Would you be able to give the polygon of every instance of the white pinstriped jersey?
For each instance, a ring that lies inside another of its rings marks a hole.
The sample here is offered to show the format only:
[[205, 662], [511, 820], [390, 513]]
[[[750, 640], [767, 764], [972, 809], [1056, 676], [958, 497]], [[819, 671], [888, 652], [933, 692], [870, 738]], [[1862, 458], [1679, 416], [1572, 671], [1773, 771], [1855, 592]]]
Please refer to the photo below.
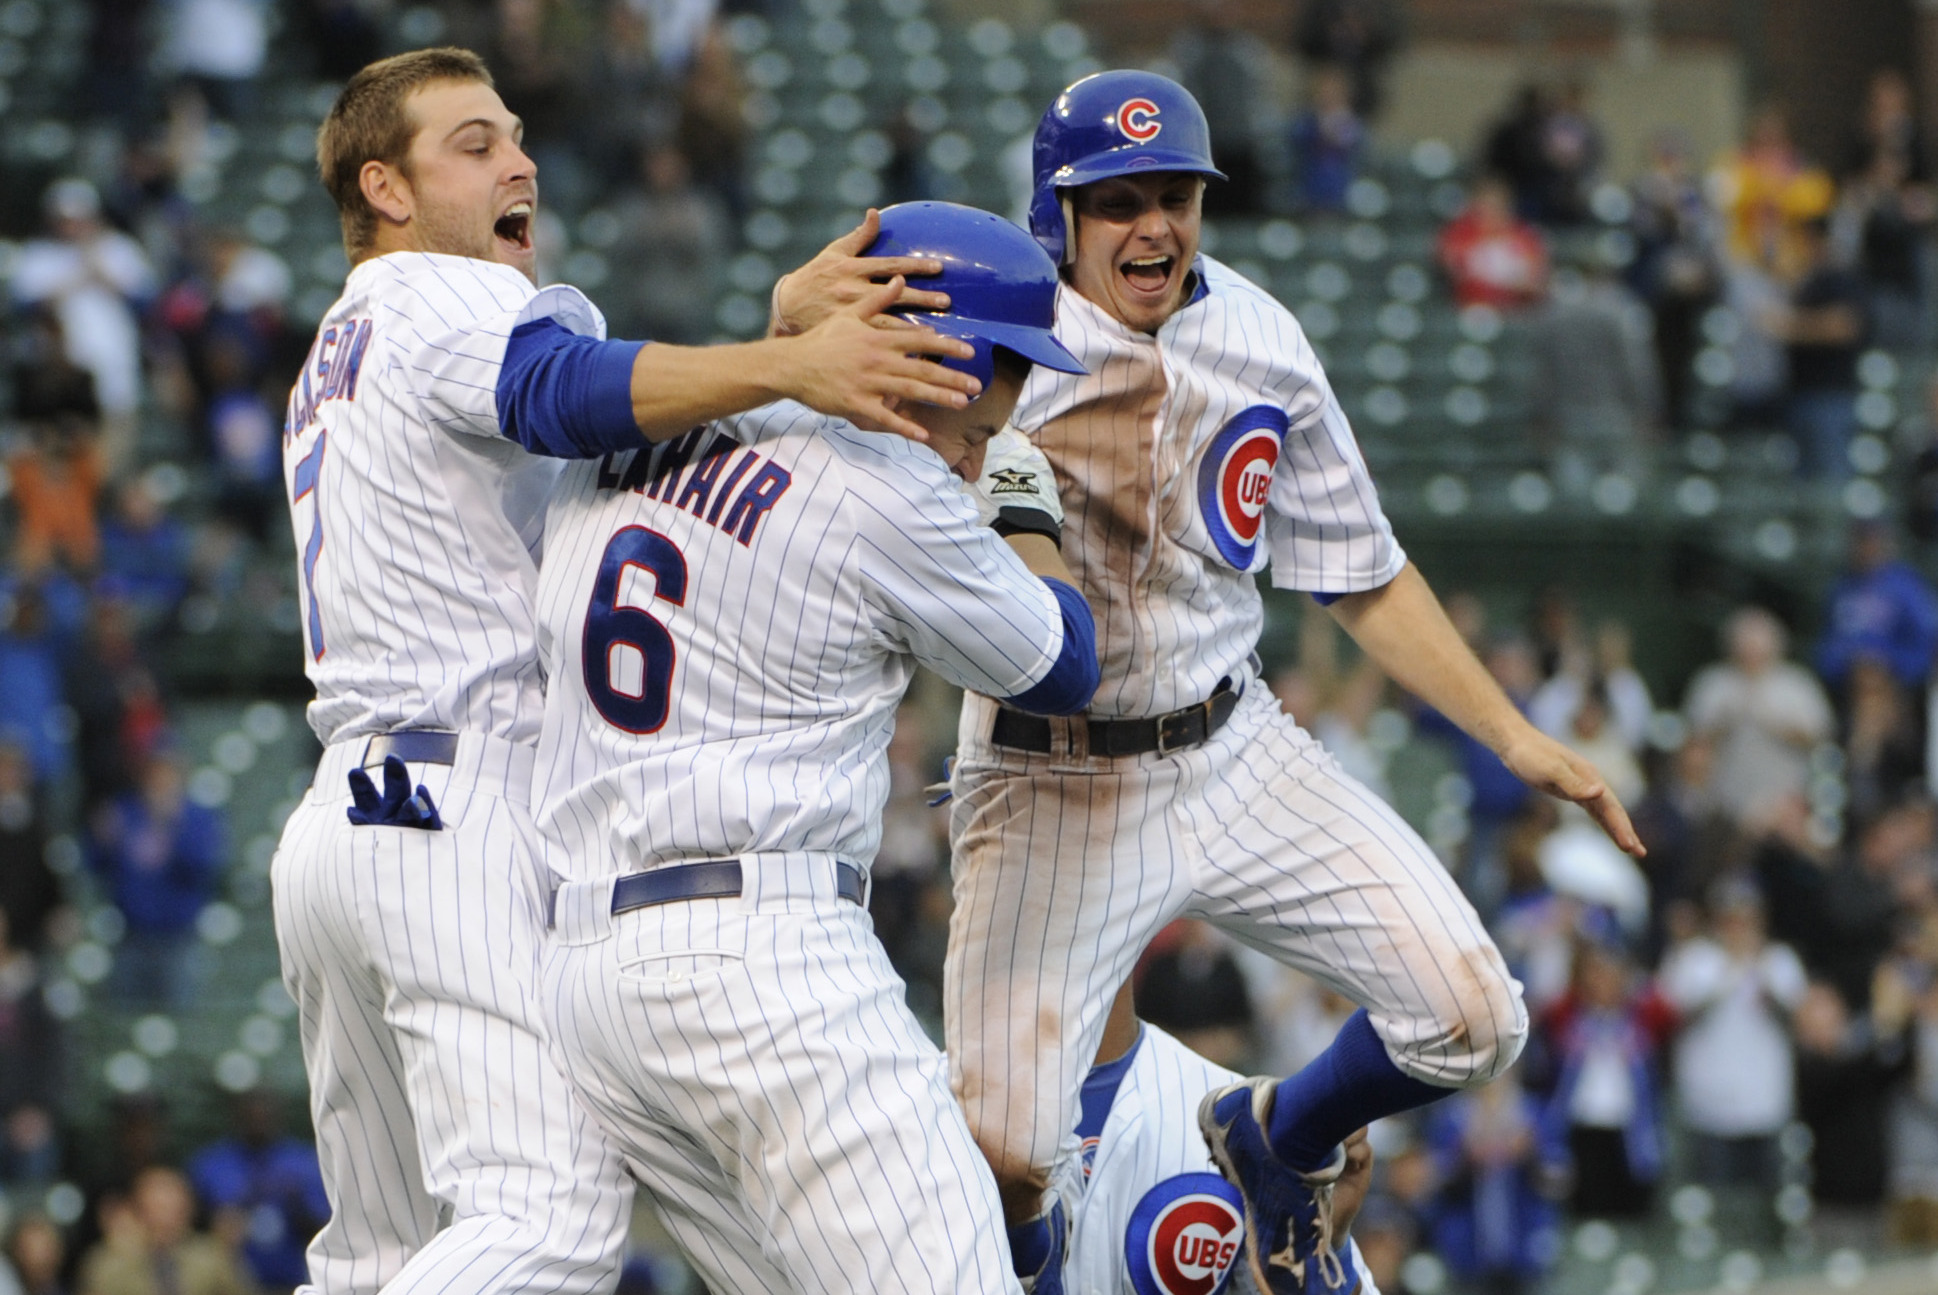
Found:
[[1225, 676], [1237, 677], [1263, 630], [1263, 608], [1253, 575], [1269, 564], [1277, 587], [1338, 594], [1378, 587], [1395, 577], [1405, 562], [1342, 410], [1303, 332], [1289, 313], [1262, 290], [1209, 257], [1199, 259], [1206, 290], [1151, 335], [1128, 329], [1066, 285], [1059, 292], [1055, 335], [1090, 371], [1079, 376], [1034, 369], [1011, 421], [1042, 447], [1055, 469], [1066, 515], [1064, 554], [1096, 617], [1102, 682], [1089, 714], [1100, 717], [1150, 717], [1203, 701]]
[[495, 390], [509, 332], [520, 323], [549, 316], [578, 334], [604, 337], [604, 317], [577, 289], [561, 285], [540, 290], [509, 265], [443, 254], [394, 253], [358, 264], [325, 319], [290, 397], [283, 439], [285, 472], [300, 563], [307, 671], [317, 691], [308, 720], [322, 743], [409, 727], [472, 731], [527, 744], [536, 739], [542, 702], [532, 605], [544, 500], [558, 467], [500, 435]]
[[[1073, 1222], [1069, 1275], [1074, 1295], [1218, 1295], [1255, 1290], [1242, 1259], [1243, 1213], [1236, 1190], [1220, 1176], [1209, 1155], [1196, 1118], [1204, 1095], [1243, 1078], [1199, 1055], [1165, 1032], [1145, 1023], [1097, 1133], [1083, 1140], [1083, 1184]], [[1092, 1085], [1085, 1085], [1086, 1124], [1092, 1115]], [[1358, 1295], [1380, 1295], [1368, 1275]]]
[[931, 451], [896, 437], [868, 434], [787, 401], [701, 427], [666, 445], [568, 466], [550, 503], [539, 596], [540, 648], [550, 682], [539, 756], [538, 814], [555, 870], [572, 881], [679, 860], [770, 852], [824, 852], [863, 865], [876, 853], [889, 778], [885, 755], [894, 715], [918, 661], [961, 686], [1004, 697], [1024, 691], [1047, 674], [1062, 647], [1062, 616], [1053, 595], [978, 518], [960, 483]]

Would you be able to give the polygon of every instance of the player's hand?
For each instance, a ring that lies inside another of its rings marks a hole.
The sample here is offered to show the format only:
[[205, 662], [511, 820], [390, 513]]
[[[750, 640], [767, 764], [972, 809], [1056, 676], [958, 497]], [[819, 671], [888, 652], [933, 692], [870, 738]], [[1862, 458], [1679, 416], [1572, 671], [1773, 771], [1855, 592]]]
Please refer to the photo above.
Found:
[[981, 392], [981, 384], [969, 374], [946, 368], [923, 355], [970, 359], [975, 352], [968, 342], [900, 321], [884, 328], [872, 322], [901, 296], [903, 281], [898, 275], [802, 334], [784, 343], [788, 362], [773, 384], [779, 392], [824, 413], [843, 418], [866, 430], [890, 432], [921, 442], [928, 438], [921, 426], [896, 411], [897, 404], [920, 403], [961, 408]]
[[1577, 804], [1584, 808], [1614, 843], [1626, 853], [1639, 859], [1647, 854], [1623, 805], [1592, 763], [1555, 740], [1531, 728], [1499, 753], [1504, 764], [1524, 783], [1551, 796]]
[[1366, 1128], [1361, 1128], [1349, 1136], [1343, 1144], [1346, 1158], [1344, 1169], [1333, 1190], [1333, 1243], [1335, 1249], [1342, 1248], [1347, 1234], [1369, 1191], [1374, 1159]]
[[[879, 212], [871, 207], [859, 227], [832, 241], [807, 263], [782, 277], [776, 284], [772, 296], [769, 333], [773, 336], [792, 336], [807, 331], [833, 314], [867, 298], [888, 278], [939, 275], [942, 262], [931, 258], [901, 257], [868, 257], [860, 255], [879, 234]], [[910, 287], [905, 281], [899, 295], [889, 304], [944, 311], [951, 304], [947, 294]]]
[[968, 487], [983, 525], [996, 528], [1001, 533], [1034, 532], [1060, 542], [1064, 511], [1057, 490], [1054, 472], [1044, 454], [1030, 439], [1012, 427], [1005, 427], [986, 444], [982, 475]]

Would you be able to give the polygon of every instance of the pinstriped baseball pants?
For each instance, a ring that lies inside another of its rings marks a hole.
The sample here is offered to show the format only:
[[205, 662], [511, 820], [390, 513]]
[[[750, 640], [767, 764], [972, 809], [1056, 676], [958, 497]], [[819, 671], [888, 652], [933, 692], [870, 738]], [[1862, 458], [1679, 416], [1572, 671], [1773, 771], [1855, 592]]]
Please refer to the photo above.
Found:
[[609, 1131], [710, 1291], [748, 1295], [837, 1292], [930, 1295], [1017, 1292], [996, 1187], [949, 1090], [947, 1064], [905, 1005], [905, 987], [887, 959], [864, 907], [835, 898], [834, 858], [824, 855], [743, 856], [749, 890], [739, 898], [676, 901], [614, 916], [610, 912], [613, 878], [567, 884], [557, 894], [557, 926], [544, 954], [543, 1005], [562, 1062], [586, 1105]]
[[1473, 909], [1424, 842], [1383, 802], [1342, 772], [1324, 748], [1281, 712], [1270, 692], [1252, 679], [1231, 721], [1209, 743], [1171, 755], [1095, 759], [1071, 745], [1084, 741], [1081, 721], [1051, 721], [1059, 750], [1045, 756], [997, 749], [988, 742], [994, 704], [973, 695], [965, 700], [951, 824], [955, 902], [944, 974], [945, 1029], [955, 1091], [1000, 1181], [1048, 1181], [1057, 1158], [1073, 1154], [1080, 1085], [1098, 1046], [1109, 1005], [1151, 938], [1176, 917], [1197, 917], [1363, 1004], [1397, 1066], [1417, 1079], [1453, 1088], [1483, 1082], [1511, 1065], [1526, 1037], [1526, 1013], [1519, 988]]
[[442, 831], [350, 825], [346, 776], [365, 746], [359, 739], [327, 749], [311, 789], [286, 826], [271, 872], [284, 983], [297, 1004], [315, 1128], [333, 1216], [309, 1246], [310, 1286], [319, 1295], [551, 1292], [563, 1295], [610, 1290], [617, 1278], [633, 1195], [620, 1159], [575, 1101], [542, 1043], [535, 982], [541, 912], [535, 833], [527, 806], [532, 752], [498, 740], [465, 733], [453, 766], [412, 765], [413, 778], [427, 785], [445, 823]]

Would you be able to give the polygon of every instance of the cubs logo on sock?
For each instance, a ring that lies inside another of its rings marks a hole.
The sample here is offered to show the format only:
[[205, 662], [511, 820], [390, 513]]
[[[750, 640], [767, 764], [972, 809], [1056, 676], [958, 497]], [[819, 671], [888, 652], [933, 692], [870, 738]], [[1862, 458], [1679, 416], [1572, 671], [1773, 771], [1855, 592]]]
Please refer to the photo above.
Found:
[[1238, 1191], [1216, 1173], [1196, 1172], [1178, 1175], [1159, 1182], [1146, 1193], [1133, 1210], [1125, 1240], [1127, 1265], [1137, 1295], [1220, 1295], [1228, 1288], [1235, 1261], [1243, 1245], [1243, 1214]]
[[1282, 408], [1257, 404], [1241, 411], [1223, 426], [1206, 449], [1200, 463], [1198, 486], [1202, 518], [1221, 557], [1240, 571], [1251, 569], [1274, 473], [1289, 420]]

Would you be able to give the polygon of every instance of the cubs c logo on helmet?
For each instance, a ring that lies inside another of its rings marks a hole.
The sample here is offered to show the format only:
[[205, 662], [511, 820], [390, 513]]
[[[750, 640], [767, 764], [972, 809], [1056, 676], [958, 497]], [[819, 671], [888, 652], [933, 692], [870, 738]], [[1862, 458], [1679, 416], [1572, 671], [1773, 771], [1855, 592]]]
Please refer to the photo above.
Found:
[[1117, 128], [1125, 137], [1136, 143], [1145, 143], [1156, 138], [1162, 129], [1159, 105], [1148, 98], [1138, 97], [1125, 101], [1117, 110], [1115, 117]]
[[1273, 406], [1258, 405], [1246, 408], [1229, 420], [1209, 444], [1201, 461], [1198, 481], [1201, 514], [1220, 555], [1238, 570], [1249, 570], [1257, 552], [1257, 542], [1282, 442], [1289, 425], [1287, 413]]
[[1228, 1287], [1236, 1258], [1243, 1246], [1243, 1212], [1237, 1191], [1217, 1173], [1185, 1173], [1162, 1181], [1148, 1191], [1133, 1210], [1125, 1240], [1127, 1266], [1137, 1295], [1221, 1295]]

